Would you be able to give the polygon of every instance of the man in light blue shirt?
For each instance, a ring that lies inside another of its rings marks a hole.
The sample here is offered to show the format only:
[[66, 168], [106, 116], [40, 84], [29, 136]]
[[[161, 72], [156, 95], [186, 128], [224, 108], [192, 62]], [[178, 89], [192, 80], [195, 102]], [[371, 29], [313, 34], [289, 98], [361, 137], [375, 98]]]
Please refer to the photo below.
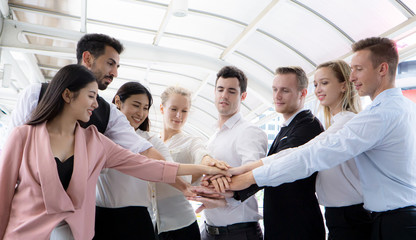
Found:
[[290, 182], [306, 177], [317, 171], [330, 168], [354, 157], [358, 168], [362, 185], [364, 198], [364, 207], [372, 212], [374, 218], [372, 239], [416, 239], [416, 105], [402, 95], [401, 90], [395, 87], [395, 78], [398, 61], [398, 55], [395, 43], [387, 38], [367, 38], [352, 45], [354, 55], [351, 62], [352, 73], [350, 79], [354, 84], [360, 96], [369, 96], [373, 100], [372, 104], [350, 121], [339, 131], [330, 135], [313, 145], [302, 147], [283, 157], [279, 157], [279, 154], [273, 155], [235, 170], [237, 172], [248, 172], [233, 178], [231, 185], [232, 190], [243, 189], [256, 182], [259, 186], [277, 186], [283, 183]]

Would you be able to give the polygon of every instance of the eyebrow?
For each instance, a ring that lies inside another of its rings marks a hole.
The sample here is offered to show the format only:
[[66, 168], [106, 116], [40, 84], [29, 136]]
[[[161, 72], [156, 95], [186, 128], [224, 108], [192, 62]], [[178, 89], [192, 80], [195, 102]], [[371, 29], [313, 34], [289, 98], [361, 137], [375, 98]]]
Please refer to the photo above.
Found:
[[94, 90], [89, 90], [90, 94], [91, 93], [97, 94], [96, 93]]
[[113, 63], [118, 65], [117, 66], [117, 68], [120, 67], [120, 64], [117, 64], [117, 61], [116, 63], [115, 59], [111, 58], [108, 59], [113, 62]]
[[142, 104], [145, 106], [148, 106], [150, 104], [144, 104], [142, 102], [135, 100], [133, 102], [135, 103]]

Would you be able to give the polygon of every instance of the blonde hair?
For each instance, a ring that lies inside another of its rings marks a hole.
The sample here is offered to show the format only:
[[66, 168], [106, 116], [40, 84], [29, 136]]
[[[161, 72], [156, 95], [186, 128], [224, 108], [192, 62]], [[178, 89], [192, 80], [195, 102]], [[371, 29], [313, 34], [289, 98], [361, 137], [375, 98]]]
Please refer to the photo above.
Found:
[[190, 91], [184, 88], [177, 86], [171, 86], [167, 88], [166, 88], [164, 92], [161, 95], [161, 102], [164, 107], [165, 105], [165, 104], [168, 100], [172, 94], [178, 94], [182, 96], [187, 97], [189, 101], [190, 106], [191, 104], [191, 95], [192, 95]]
[[[357, 113], [361, 111], [361, 105], [359, 97], [357, 92], [352, 82], [349, 81], [351, 70], [349, 65], [345, 61], [341, 60], [334, 60], [336, 61], [331, 61], [320, 64], [317, 69], [323, 68], [325, 67], [331, 69], [340, 83], [345, 82], [345, 91], [343, 94], [341, 102], [341, 111], [350, 111], [354, 113]], [[331, 119], [332, 117], [328, 106], [324, 106], [324, 110], [325, 126], [328, 128], [331, 124]]]

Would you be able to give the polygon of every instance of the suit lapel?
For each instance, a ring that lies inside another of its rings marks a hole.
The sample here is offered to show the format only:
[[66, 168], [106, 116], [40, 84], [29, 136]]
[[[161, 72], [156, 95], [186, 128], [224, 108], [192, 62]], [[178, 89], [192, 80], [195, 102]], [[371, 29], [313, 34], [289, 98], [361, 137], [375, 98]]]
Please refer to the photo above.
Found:
[[49, 135], [46, 128], [46, 122], [42, 124], [34, 127], [34, 133], [35, 137], [34, 145], [35, 153], [34, 160], [37, 161], [39, 174], [40, 184], [45, 205], [46, 210], [48, 214], [60, 213], [68, 211], [74, 211], [74, 207], [70, 198], [67, 194], [62, 185], [59, 178], [57, 167], [50, 145], [50, 140]]
[[279, 148], [279, 143], [286, 138], [287, 138], [287, 134], [296, 124], [299, 119], [302, 119], [309, 114], [310, 114], [310, 111], [309, 110], [305, 110], [300, 112], [295, 116], [295, 117], [290, 123], [288, 126], [284, 127], [281, 128], [272, 145], [268, 153], [268, 156], [278, 152]]

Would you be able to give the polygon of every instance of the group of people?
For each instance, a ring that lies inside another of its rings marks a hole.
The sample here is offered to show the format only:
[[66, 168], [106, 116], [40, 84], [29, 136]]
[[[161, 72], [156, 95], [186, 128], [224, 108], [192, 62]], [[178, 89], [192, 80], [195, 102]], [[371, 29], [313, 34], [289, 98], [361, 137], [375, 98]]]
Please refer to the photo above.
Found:
[[[77, 44], [77, 64], [64, 66], [48, 84], [35, 84], [27, 88], [20, 96], [11, 118], [12, 130], [0, 157], [0, 239], [158, 239], [162, 240], [203, 239], [325, 239], [325, 226], [319, 205], [325, 206], [325, 217], [329, 239], [416, 239], [416, 233], [416, 117], [416, 106], [394, 86], [398, 55], [395, 43], [387, 38], [368, 38], [354, 44], [351, 66], [341, 60], [329, 61], [318, 66], [314, 76], [315, 94], [324, 110], [325, 128], [312, 113], [304, 108], [309, 79], [300, 67], [278, 67], [272, 84], [273, 100], [276, 112], [282, 114], [284, 121], [267, 154], [267, 136], [261, 129], [245, 120], [238, 110], [247, 95], [247, 79], [243, 71], [233, 66], [222, 67], [217, 74], [214, 96], [218, 115], [217, 130], [207, 143], [182, 131], [191, 107], [191, 92], [183, 87], [168, 87], [161, 95], [160, 111], [163, 116], [163, 129], [160, 135], [150, 133], [149, 109], [153, 103], [152, 93], [138, 82], [128, 82], [121, 86], [110, 104], [98, 95], [98, 89], [105, 90], [116, 76], [123, 47], [118, 40], [102, 34], [86, 34]], [[259, 224], [261, 217], [254, 194], [264, 187], [264, 236]], [[198, 212], [204, 210], [206, 220], [200, 233], [194, 211], [188, 200], [201, 201]], [[359, 96], [370, 96], [374, 103], [361, 111]]]

